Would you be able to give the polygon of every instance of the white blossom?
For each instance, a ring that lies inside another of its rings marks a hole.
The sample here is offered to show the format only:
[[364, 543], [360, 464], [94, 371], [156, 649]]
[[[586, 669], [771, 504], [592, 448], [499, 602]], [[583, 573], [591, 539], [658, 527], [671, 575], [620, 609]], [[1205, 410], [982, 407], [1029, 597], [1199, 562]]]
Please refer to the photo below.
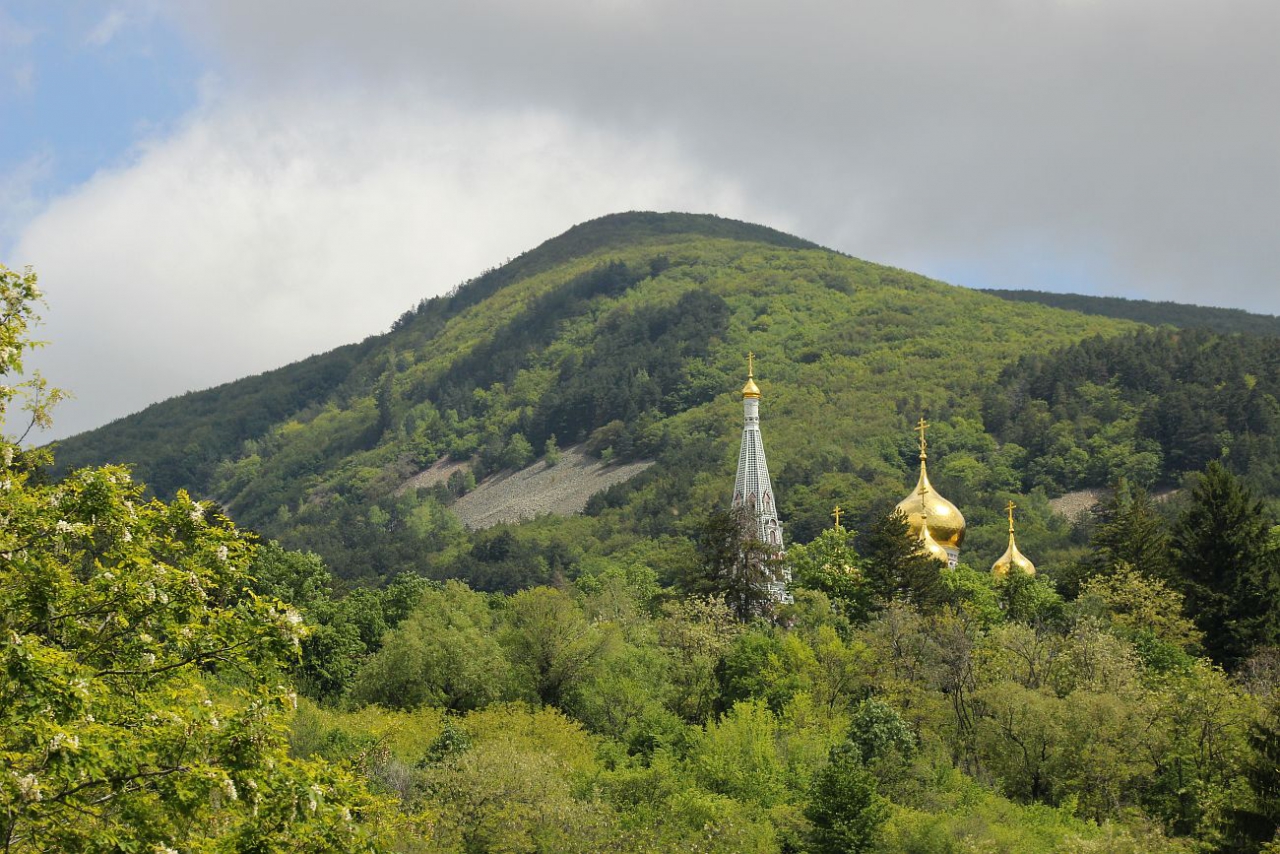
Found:
[[216, 552], [216, 556], [219, 561], [225, 563], [228, 558], [228, 550], [227, 545], [223, 544], [218, 547]]
[[33, 802], [39, 802], [42, 798], [38, 779], [35, 774], [29, 774], [17, 778], [17, 783], [20, 795], [24, 801]]
[[77, 736], [59, 732], [54, 735], [49, 744], [49, 752], [52, 753], [67, 750], [71, 751], [78, 750], [79, 746], [79, 741]]

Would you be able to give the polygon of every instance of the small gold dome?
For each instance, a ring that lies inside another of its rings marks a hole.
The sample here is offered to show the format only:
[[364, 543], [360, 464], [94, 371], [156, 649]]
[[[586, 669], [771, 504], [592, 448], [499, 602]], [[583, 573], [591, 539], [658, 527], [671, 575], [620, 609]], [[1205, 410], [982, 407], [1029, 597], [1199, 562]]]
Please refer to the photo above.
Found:
[[923, 453], [922, 456], [919, 480], [915, 489], [896, 506], [906, 516], [909, 528], [913, 534], [919, 536], [927, 516], [929, 530], [941, 545], [957, 549], [962, 545], [966, 530], [966, 523], [958, 508], [935, 491], [929, 481]]
[[1036, 569], [1033, 563], [1021, 553], [1016, 544], [1014, 532], [1013, 511], [1015, 506], [1011, 500], [1006, 507], [1009, 517], [1009, 543], [1005, 552], [992, 566], [992, 574], [997, 577], [1006, 577], [1011, 570], [1016, 569], [1028, 575], [1035, 575]]
[[1012, 535], [1011, 535], [1008, 547], [1005, 552], [995, 563], [992, 568], [993, 576], [1004, 577], [1008, 575], [1011, 569], [1016, 569], [1029, 575], [1035, 575], [1036, 571], [1034, 564], [1019, 551]]
[[761, 392], [754, 380], [754, 354], [749, 352], [748, 356], [749, 368], [747, 381], [742, 390], [742, 396], [744, 399], [749, 398], [753, 398], [757, 399], [761, 398]]
[[938, 542], [932, 535], [928, 522], [921, 527], [920, 538], [922, 549], [927, 555], [944, 564], [949, 566], [950, 560], [948, 553]]

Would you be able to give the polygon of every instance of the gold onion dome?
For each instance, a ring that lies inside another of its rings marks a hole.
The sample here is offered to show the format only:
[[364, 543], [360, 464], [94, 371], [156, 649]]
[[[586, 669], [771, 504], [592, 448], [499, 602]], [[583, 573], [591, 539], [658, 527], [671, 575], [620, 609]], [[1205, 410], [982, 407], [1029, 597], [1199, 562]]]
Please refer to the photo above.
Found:
[[929, 425], [922, 417], [916, 429], [920, 434], [920, 473], [918, 483], [911, 493], [896, 506], [905, 515], [911, 532], [919, 538], [926, 526], [935, 541], [942, 546], [959, 550], [965, 537], [966, 523], [958, 508], [934, 490], [928, 478], [926, 463], [927, 457], [925, 431]]
[[757, 399], [761, 398], [761, 392], [754, 380], [754, 353], [748, 353], [749, 369], [749, 373], [747, 381], [742, 390], [742, 394], [743, 398], [753, 398]]
[[1006, 577], [1012, 569], [1016, 569], [1028, 575], [1033, 575], [1037, 572], [1034, 564], [1020, 552], [1016, 544], [1014, 532], [1013, 511], [1016, 506], [1011, 500], [1007, 506], [1009, 521], [1009, 543], [1005, 552], [992, 566], [992, 575], [999, 577]]

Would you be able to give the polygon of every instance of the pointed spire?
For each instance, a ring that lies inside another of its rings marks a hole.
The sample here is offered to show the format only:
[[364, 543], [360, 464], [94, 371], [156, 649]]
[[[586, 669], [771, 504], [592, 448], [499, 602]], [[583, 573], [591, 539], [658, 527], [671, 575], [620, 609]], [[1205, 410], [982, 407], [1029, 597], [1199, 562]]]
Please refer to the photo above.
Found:
[[760, 390], [754, 380], [754, 352], [748, 352], [748, 379], [742, 390], [743, 399], [750, 398], [758, 399], [762, 396]]
[[[760, 391], [754, 380], [754, 354], [748, 354], [748, 380], [742, 391], [743, 405], [743, 428], [733, 500], [733, 506], [747, 509], [755, 527], [755, 538], [769, 547], [772, 553], [780, 557], [785, 551], [783, 529], [778, 513], [768, 468], [760, 425]], [[784, 564], [779, 571], [779, 577], [767, 583], [770, 598], [777, 602], [791, 602], [786, 586], [790, 579], [790, 571]]]

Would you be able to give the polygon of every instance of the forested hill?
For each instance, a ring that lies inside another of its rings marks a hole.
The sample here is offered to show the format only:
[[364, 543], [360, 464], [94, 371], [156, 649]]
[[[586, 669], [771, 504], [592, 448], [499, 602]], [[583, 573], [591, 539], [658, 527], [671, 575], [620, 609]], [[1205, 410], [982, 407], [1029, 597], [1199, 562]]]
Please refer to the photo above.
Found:
[[[24, 851], [88, 850], [107, 838], [123, 850], [296, 850], [335, 851], [780, 854], [927, 852], [1262, 854], [1280, 845], [1280, 529], [1262, 501], [1280, 491], [1280, 338], [1161, 328], [1004, 300], [836, 254], [759, 228], [708, 218], [625, 215], [590, 224], [401, 317], [390, 332], [277, 371], [171, 401], [64, 444], [62, 463], [133, 458], [139, 476], [221, 502], [145, 501], [144, 487], [113, 466], [45, 480], [39, 451], [0, 444], [0, 660], [0, 747], [13, 771], [0, 777], [0, 835]], [[635, 458], [644, 474], [597, 494], [583, 513], [464, 532], [451, 508], [488, 473], [525, 467], [503, 483], [583, 462], [579, 446], [605, 463]], [[755, 351], [764, 435], [787, 539], [793, 602], [762, 603], [763, 557], [729, 504], [747, 351]], [[911, 426], [928, 415], [932, 483], [965, 512], [969, 530], [954, 570], [921, 552], [902, 518], [885, 512], [914, 484], [918, 450]], [[0, 270], [0, 299], [18, 311], [0, 333], [11, 366], [22, 354], [36, 277]], [[1048, 495], [1113, 483], [1099, 512], [1073, 523], [1049, 511]], [[1003, 507], [1017, 502], [1017, 546], [1037, 564], [1034, 574], [991, 563], [1013, 544]], [[424, 487], [424, 468], [457, 476]], [[282, 542], [258, 542], [244, 524]]]
[[[1006, 460], [980, 423], [983, 396], [1005, 367], [1026, 354], [1125, 332], [1131, 324], [1008, 301], [845, 256], [767, 228], [709, 216], [634, 213], [609, 216], [577, 227], [502, 266], [407, 311], [387, 333], [273, 372], [171, 400], [59, 444], [61, 470], [108, 460], [126, 462], [162, 496], [183, 488], [220, 501], [238, 521], [292, 546], [315, 549], [344, 577], [384, 577], [405, 570], [468, 577], [481, 586], [511, 588], [559, 573], [574, 574], [597, 535], [620, 549], [634, 537], [687, 539], [686, 522], [727, 501], [741, 420], [739, 397], [747, 350], [757, 352], [770, 463], [791, 533], [803, 541], [822, 528], [835, 502], [863, 513], [909, 488], [914, 464], [910, 426], [924, 412], [937, 424], [938, 472], [975, 524], [975, 542], [989, 521], [992, 546], [999, 538], [999, 492], [1018, 487], [1018, 476], [990, 475], [1022, 462]], [[587, 519], [551, 520], [473, 535], [463, 533], [446, 506], [467, 480], [446, 489], [401, 491], [406, 479], [444, 456], [470, 461], [475, 478], [542, 457], [549, 449], [585, 441], [601, 458], [658, 460], [645, 475], [592, 501]]]
[[818, 249], [815, 243], [763, 226], [713, 216], [678, 213], [633, 212], [599, 218], [577, 226], [506, 263], [460, 285], [444, 296], [423, 300], [393, 323], [391, 335], [380, 335], [261, 374], [166, 400], [99, 428], [59, 442], [57, 460], [59, 472], [104, 460], [127, 461], [158, 493], [168, 495], [180, 488], [206, 488], [212, 465], [234, 453], [245, 440], [262, 436], [270, 427], [299, 412], [369, 383], [366, 357], [387, 345], [395, 347], [400, 330], [415, 322], [415, 339], [428, 338], [437, 327], [513, 283], [612, 246], [625, 246], [659, 238], [717, 238], [797, 249]]
[[1192, 305], [1166, 301], [1139, 300], [1116, 297], [1067, 294], [1030, 290], [983, 289], [983, 292], [1011, 301], [1031, 302], [1088, 314], [1128, 320], [1155, 326], [1167, 325], [1182, 328], [1204, 329], [1224, 334], [1241, 333], [1263, 336], [1280, 336], [1280, 317], [1247, 312], [1243, 310]]

